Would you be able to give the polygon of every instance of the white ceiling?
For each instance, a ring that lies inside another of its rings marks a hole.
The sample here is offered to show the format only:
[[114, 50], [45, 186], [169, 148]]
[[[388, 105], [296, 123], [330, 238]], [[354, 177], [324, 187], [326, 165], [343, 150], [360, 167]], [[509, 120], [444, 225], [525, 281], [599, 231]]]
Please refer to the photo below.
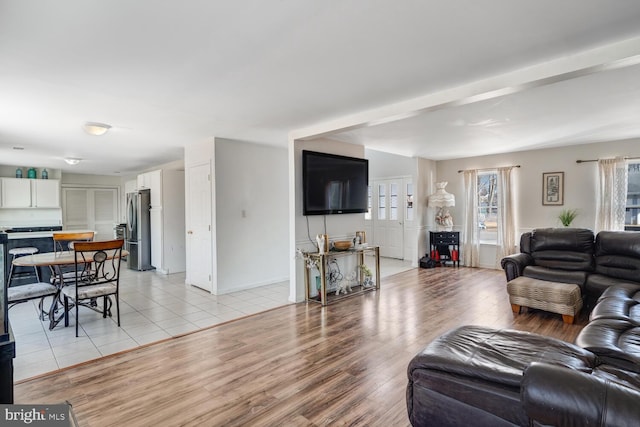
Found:
[[[128, 174], [182, 157], [182, 147], [214, 136], [286, 147], [289, 132], [531, 66], [629, 39], [640, 38], [640, 2], [633, 0], [522, 0], [494, 0], [482, 2], [470, 0], [192, 0], [188, 2], [141, 0], [82, 0], [48, 1], [0, 0], [0, 164], [58, 168], [79, 173]], [[447, 108], [396, 122], [344, 132], [331, 137], [390, 152], [438, 159], [640, 136], [637, 117], [639, 109], [638, 65], [623, 69], [603, 72], [465, 106]], [[104, 122], [113, 126], [109, 133], [97, 138], [82, 131], [84, 121]], [[70, 168], [61, 159], [74, 156], [85, 160]]]

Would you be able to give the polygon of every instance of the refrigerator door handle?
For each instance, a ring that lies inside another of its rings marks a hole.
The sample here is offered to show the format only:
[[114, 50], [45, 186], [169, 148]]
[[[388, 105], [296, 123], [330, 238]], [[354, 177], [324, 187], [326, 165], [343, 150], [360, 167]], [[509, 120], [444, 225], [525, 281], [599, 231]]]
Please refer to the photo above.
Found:
[[129, 239], [133, 238], [132, 233], [134, 228], [136, 219], [136, 215], [134, 201], [134, 193], [130, 193], [127, 202], [128, 202], [127, 211], [127, 226]]

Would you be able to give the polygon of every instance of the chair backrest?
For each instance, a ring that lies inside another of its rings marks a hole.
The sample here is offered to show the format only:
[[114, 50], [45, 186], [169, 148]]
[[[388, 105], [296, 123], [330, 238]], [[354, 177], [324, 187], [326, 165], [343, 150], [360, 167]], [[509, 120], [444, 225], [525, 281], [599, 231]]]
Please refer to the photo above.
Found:
[[90, 231], [85, 232], [53, 232], [54, 252], [59, 252], [71, 250], [72, 248], [68, 247], [70, 242], [86, 242], [93, 241], [96, 232]]
[[76, 274], [76, 286], [90, 285], [111, 282], [119, 283], [120, 264], [124, 242], [123, 238], [117, 240], [86, 242], [75, 241], [74, 247]]

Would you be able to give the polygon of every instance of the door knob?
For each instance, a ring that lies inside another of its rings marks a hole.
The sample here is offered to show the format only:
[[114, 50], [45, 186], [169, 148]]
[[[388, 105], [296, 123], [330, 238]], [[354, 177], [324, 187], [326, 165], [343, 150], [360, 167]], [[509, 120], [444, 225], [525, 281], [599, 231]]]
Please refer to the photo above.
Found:
[[193, 234], [193, 231], [189, 230], [188, 229], [187, 234], [191, 234], [189, 235]]

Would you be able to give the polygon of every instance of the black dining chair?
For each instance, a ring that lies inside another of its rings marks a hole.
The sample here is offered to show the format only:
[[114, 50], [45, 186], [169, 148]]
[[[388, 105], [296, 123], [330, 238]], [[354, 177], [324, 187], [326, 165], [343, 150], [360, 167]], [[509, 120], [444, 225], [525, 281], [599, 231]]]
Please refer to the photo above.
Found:
[[[64, 296], [65, 326], [69, 326], [69, 305], [70, 301], [75, 305], [76, 329], [76, 337], [78, 336], [79, 324], [79, 307], [83, 306], [102, 313], [103, 317], [112, 316], [111, 309], [113, 304], [111, 297], [115, 299], [118, 326], [120, 326], [119, 293], [120, 265], [124, 240], [118, 240], [87, 242], [74, 242], [75, 266], [75, 282], [68, 284], [62, 288], [62, 295]], [[94, 302], [102, 298], [102, 308]]]

